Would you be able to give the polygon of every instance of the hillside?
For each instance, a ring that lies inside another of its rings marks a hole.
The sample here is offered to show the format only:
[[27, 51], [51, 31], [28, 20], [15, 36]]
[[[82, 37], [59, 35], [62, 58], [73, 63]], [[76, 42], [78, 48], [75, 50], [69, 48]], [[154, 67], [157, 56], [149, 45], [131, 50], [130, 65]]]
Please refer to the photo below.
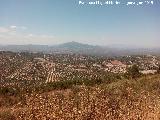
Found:
[[33, 44], [25, 45], [0, 45], [0, 51], [7, 51], [20, 52], [24, 51], [35, 52], [54, 53], [76, 53], [90, 55], [96, 55], [101, 56], [99, 55], [115, 56], [120, 55], [118, 56], [129, 55], [137, 55], [150, 54], [154, 54], [159, 55], [160, 53], [160, 49], [158, 48], [144, 48], [133, 46], [132, 47], [121, 45], [111, 45], [97, 46], [86, 44], [81, 43], [72, 41], [73, 42], [69, 42], [56, 45], [31, 45]]
[[20, 120], [27, 119], [25, 120], [35, 119], [39, 120], [44, 119], [93, 119], [97, 120], [101, 119], [112, 120], [112, 119], [117, 120], [132, 120], [130, 119], [139, 120], [160, 120], [160, 75], [150, 75], [142, 77], [136, 80], [126, 79], [116, 81], [109, 84], [103, 84], [92, 86], [76, 86], [70, 89], [62, 90], [54, 90], [49, 92], [41, 93], [33, 93], [30, 95], [25, 95], [23, 98], [24, 100], [15, 105], [5, 109], [1, 110], [0, 115], [0, 119], [3, 119], [4, 117], [9, 118]]

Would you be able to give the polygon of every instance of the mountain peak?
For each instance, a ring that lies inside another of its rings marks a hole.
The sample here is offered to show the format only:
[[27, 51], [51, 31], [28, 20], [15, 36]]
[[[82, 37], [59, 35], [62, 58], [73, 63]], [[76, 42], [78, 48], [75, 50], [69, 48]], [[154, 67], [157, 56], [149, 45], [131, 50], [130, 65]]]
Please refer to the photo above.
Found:
[[65, 43], [59, 45], [59, 46], [68, 47], [91, 47], [92, 45], [85, 44], [73, 41]]
[[86, 44], [73, 41], [65, 43], [64, 43], [57, 46], [58, 49], [63, 49], [73, 51], [83, 51], [91, 49], [95, 49], [97, 47], [90, 45]]

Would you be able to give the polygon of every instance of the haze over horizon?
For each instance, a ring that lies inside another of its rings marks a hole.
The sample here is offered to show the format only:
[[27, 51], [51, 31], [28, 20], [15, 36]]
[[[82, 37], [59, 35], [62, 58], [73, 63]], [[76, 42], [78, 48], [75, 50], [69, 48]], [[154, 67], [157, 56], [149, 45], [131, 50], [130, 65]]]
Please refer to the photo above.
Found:
[[[154, 5], [144, 6], [134, 6], [136, 7], [128, 6], [100, 6], [96, 5], [90, 6], [83, 6], [78, 4], [78, 0], [72, 0], [68, 1], [62, 0], [0, 0], [0, 45], [17, 44], [15, 45], [29, 44], [52, 45], [64, 43], [68, 42], [73, 41], [86, 44], [107, 46], [108, 45], [121, 45], [130, 46], [153, 47], [160, 47], [159, 32], [160, 34], [160, 13], [159, 15], [160, 7], [160, 2], [154, 0]], [[91, 0], [89, 1], [95, 1]]]

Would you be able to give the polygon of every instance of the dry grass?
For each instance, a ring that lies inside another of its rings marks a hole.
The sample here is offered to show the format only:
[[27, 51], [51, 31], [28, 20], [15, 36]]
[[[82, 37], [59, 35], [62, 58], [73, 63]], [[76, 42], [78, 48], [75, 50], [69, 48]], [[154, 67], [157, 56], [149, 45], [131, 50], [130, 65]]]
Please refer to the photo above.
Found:
[[11, 113], [11, 109], [9, 108], [8, 108], [2, 107], [4, 108], [0, 108], [0, 120], [12, 120], [16, 119], [14, 115]]
[[12, 110], [12, 114], [19, 120], [159, 120], [160, 118], [160, 79], [159, 75], [155, 75], [157, 76], [146, 77], [136, 80], [138, 81], [132, 80], [125, 80], [109, 84], [110, 85], [99, 85], [94, 87], [90, 87], [82, 86], [75, 87], [71, 90], [55, 91], [51, 92], [48, 94], [36, 94], [36, 93], [26, 97], [26, 105], [21, 108], [17, 106]]

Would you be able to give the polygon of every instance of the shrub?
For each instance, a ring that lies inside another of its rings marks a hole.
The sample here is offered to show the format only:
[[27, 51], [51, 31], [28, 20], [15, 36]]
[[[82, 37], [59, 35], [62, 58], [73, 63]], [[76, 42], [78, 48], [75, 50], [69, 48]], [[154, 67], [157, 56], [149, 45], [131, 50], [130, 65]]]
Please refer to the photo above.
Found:
[[139, 77], [140, 77], [141, 73], [139, 71], [139, 67], [136, 65], [131, 66], [133, 67], [128, 68], [127, 72], [127, 76], [133, 79], [135, 79]]
[[0, 112], [0, 120], [15, 120], [16, 119], [14, 115], [12, 115], [10, 111], [4, 111]]

